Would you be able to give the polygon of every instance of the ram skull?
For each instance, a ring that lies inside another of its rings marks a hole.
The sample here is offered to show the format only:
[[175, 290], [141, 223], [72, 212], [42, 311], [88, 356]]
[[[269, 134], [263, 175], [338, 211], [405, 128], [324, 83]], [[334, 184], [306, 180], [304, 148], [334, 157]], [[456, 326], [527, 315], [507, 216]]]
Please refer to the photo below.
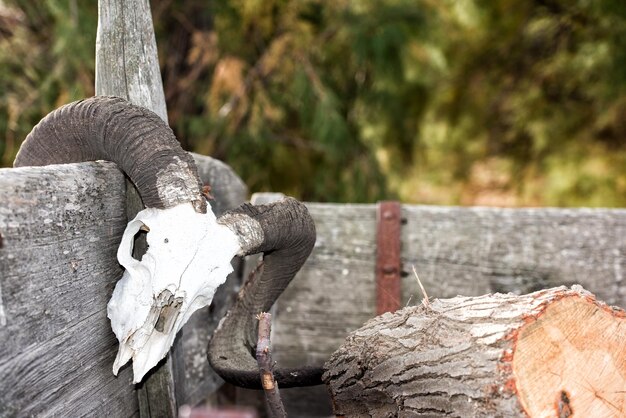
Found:
[[[108, 315], [120, 346], [113, 367], [114, 374], [132, 358], [134, 377], [136, 383], [166, 355], [178, 332], [193, 312], [210, 303], [217, 288], [231, 271], [230, 260], [236, 255], [264, 253], [264, 267], [260, 273], [245, 284], [234, 306], [220, 323], [210, 343], [208, 357], [215, 371], [232, 384], [253, 388], [261, 387], [256, 361], [251, 353], [256, 342], [256, 314], [269, 309], [308, 257], [315, 243], [315, 226], [305, 206], [291, 197], [269, 205], [254, 206], [245, 204], [216, 218], [202, 191], [202, 185], [192, 158], [183, 151], [170, 128], [153, 112], [116, 97], [99, 96], [68, 104], [50, 113], [35, 126], [20, 148], [13, 166], [37, 166], [98, 160], [112, 160], [135, 184], [146, 207], [127, 225], [118, 252], [118, 261], [125, 269], [108, 305]], [[294, 370], [277, 368], [273, 371], [281, 387], [321, 384], [321, 367]], [[138, 260], [132, 256], [134, 237], [140, 229], [147, 231], [148, 251]]]
[[[210, 209], [204, 214], [195, 212], [191, 204], [183, 204], [167, 209], [148, 208], [138, 213], [125, 230], [118, 252], [118, 261], [125, 269], [123, 276], [117, 283], [107, 309], [113, 331], [121, 344], [113, 368], [114, 374], [132, 358], [133, 362], [134, 381], [139, 382], [148, 370], [167, 354], [177, 333], [195, 311], [210, 304], [218, 286], [222, 284], [232, 269], [230, 262], [236, 253], [240, 251], [238, 240], [227, 227], [217, 224], [215, 216]], [[132, 256], [134, 238], [140, 229], [147, 231], [148, 250], [139, 261]]]

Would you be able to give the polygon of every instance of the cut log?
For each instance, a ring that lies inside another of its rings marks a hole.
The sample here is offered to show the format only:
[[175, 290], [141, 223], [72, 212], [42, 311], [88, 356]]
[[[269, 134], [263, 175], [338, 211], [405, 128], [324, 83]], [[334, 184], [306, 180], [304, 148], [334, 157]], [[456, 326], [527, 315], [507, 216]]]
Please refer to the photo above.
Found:
[[333, 354], [327, 363], [324, 377], [333, 398], [335, 413], [340, 416], [493, 417], [626, 417], [626, 316], [624, 311], [597, 301], [593, 295], [579, 286], [555, 288], [522, 296], [503, 294], [435, 300], [428, 306], [410, 307], [374, 318], [349, 336], [341, 348]]

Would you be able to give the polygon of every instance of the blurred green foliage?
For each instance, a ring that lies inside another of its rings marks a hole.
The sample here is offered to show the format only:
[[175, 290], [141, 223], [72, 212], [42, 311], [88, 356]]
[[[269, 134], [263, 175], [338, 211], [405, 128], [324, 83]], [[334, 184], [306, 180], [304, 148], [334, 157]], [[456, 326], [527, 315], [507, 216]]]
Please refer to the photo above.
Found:
[[[311, 201], [367, 202], [394, 197], [409, 202], [448, 204], [594, 206], [626, 206], [626, 3], [622, 0], [538, 0], [523, 2], [508, 0], [334, 0], [270, 0], [189, 1], [151, 1], [171, 125], [185, 148], [226, 160], [255, 191], [281, 191]], [[93, 94], [96, 2], [0, 0], [0, 164], [10, 165], [22, 139], [43, 115], [61, 104]]]

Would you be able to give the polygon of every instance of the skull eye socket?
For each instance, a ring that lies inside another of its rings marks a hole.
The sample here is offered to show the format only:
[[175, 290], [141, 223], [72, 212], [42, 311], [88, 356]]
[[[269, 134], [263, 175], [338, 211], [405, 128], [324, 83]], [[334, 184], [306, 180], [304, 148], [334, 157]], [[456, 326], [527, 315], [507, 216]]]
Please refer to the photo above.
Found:
[[133, 241], [132, 253], [132, 257], [137, 260], [140, 261], [149, 248], [147, 241], [147, 235], [150, 229], [146, 224], [142, 224], [142, 225], [134, 236]]
[[136, 268], [141, 260], [142, 256], [146, 253], [147, 249], [146, 232], [148, 228], [140, 219], [134, 219], [133, 221], [129, 222], [123, 234], [122, 239], [117, 254], [118, 262], [128, 270]]

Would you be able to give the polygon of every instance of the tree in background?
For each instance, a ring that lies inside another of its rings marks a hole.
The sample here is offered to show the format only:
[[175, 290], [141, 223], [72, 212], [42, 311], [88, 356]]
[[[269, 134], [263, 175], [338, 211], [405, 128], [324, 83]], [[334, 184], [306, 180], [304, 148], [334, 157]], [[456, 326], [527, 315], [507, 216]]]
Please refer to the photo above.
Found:
[[0, 166], [11, 166], [21, 142], [36, 123], [46, 114], [55, 108], [68, 102], [94, 95], [95, 41], [97, 18], [96, 10], [86, 11], [74, 1], [52, 0], [43, 2], [23, 0], [6, 1], [0, 0]]
[[[152, 5], [171, 125], [185, 148], [212, 155], [229, 162], [253, 190], [279, 190], [307, 200], [357, 202], [396, 197], [408, 202], [452, 204], [625, 206], [626, 202], [626, 5], [622, 0], [589, 1], [537, 0], [528, 2], [471, 0], [380, 0], [296, 1], [272, 0], [186, 1], [158, 0]], [[20, 142], [41, 116], [62, 103], [92, 94], [96, 13], [95, 2], [5, 0], [0, 6], [0, 66], [0, 122], [0, 151], [3, 165], [9, 165]]]

